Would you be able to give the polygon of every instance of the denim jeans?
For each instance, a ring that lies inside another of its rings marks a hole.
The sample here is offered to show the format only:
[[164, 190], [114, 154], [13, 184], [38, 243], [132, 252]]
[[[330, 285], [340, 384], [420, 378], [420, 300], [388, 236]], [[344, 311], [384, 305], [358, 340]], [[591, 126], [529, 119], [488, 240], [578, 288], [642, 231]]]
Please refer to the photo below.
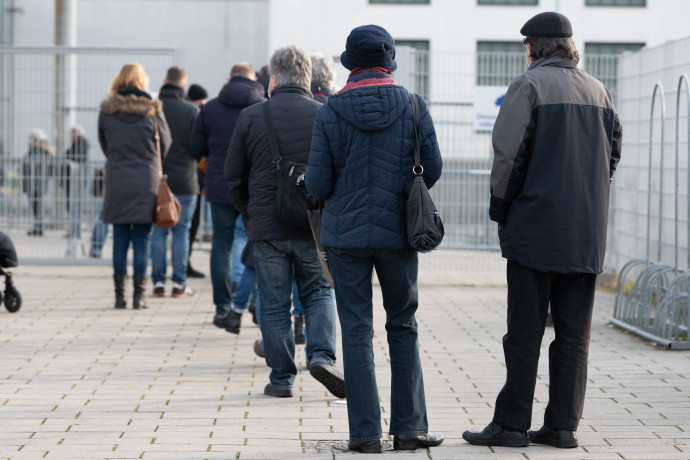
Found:
[[182, 285], [186, 284], [189, 253], [189, 230], [196, 206], [197, 195], [175, 195], [180, 203], [180, 218], [177, 224], [171, 228], [160, 228], [154, 224], [151, 242], [152, 277], [153, 283], [161, 282], [165, 283], [167, 268], [167, 237], [170, 229], [172, 234], [172, 241], [171, 250], [173, 270], [172, 282]]
[[102, 212], [99, 215], [98, 221], [94, 224], [92, 232], [91, 241], [90, 257], [95, 258], [100, 258], [102, 254], [102, 248], [105, 241], [107, 237], [108, 231], [108, 224], [103, 223], [103, 217]]
[[213, 292], [213, 298], [217, 315], [225, 315], [231, 306], [231, 289], [232, 283], [231, 260], [236, 220], [238, 216], [238, 212], [231, 204], [211, 203], [211, 212], [213, 227], [213, 235], [210, 262], [210, 269]]
[[[238, 313], [242, 313], [247, 310], [251, 298], [257, 296], [256, 279], [256, 272], [254, 268], [245, 266], [236, 291], [232, 300], [233, 310]], [[257, 306], [258, 304], [258, 297], [257, 299]]]
[[418, 254], [413, 250], [367, 249], [339, 249], [327, 248], [327, 257], [334, 281], [338, 312], [341, 326], [344, 369], [350, 434], [350, 440], [356, 442], [380, 439], [382, 434], [380, 414], [380, 404], [375, 373], [373, 345], [373, 333], [372, 271], [375, 267], [381, 289], [386, 317], [386, 325], [391, 371], [391, 387], [390, 434], [405, 436], [427, 433], [428, 428], [422, 371], [419, 354], [417, 324], [415, 315], [418, 305], [418, 288], [417, 284]]
[[239, 283], [244, 269], [244, 265], [241, 261], [241, 256], [244, 248], [247, 243], [247, 238], [246, 227], [242, 216], [238, 216], [235, 222], [234, 238], [232, 252], [232, 279], [233, 283]]
[[304, 310], [300, 301], [299, 300], [299, 294], [296, 281], [293, 281], [292, 290], [292, 295], [293, 305], [292, 316], [297, 316], [304, 315]]
[[336, 316], [330, 287], [324, 277], [313, 240], [274, 240], [255, 242], [254, 252], [259, 294], [261, 298], [261, 316], [260, 325], [267, 365], [272, 368], [270, 380], [276, 390], [292, 389], [297, 370], [294, 360], [295, 347], [290, 310], [293, 273], [293, 269], [305, 315], [309, 339], [307, 346], [311, 361], [335, 365]]
[[113, 267], [115, 275], [127, 275], [127, 255], [130, 243], [131, 242], [133, 249], [133, 267], [135, 275], [145, 275], [147, 271], [147, 267], [149, 254], [149, 247], [152, 224], [113, 224]]

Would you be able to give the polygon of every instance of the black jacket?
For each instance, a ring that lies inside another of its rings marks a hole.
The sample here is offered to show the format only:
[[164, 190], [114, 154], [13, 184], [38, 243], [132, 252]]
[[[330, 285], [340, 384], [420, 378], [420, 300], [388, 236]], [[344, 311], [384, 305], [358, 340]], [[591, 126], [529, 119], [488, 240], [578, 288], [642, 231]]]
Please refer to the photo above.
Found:
[[577, 68], [575, 61], [553, 55], [535, 61], [526, 72], [512, 81], [501, 107], [493, 131], [494, 160], [491, 175], [491, 193], [490, 218], [499, 223], [499, 234], [503, 257], [535, 270], [559, 273], [602, 273], [606, 241], [610, 182], [621, 155], [622, 128], [610, 95], [602, 83]]
[[195, 195], [199, 193], [199, 189], [197, 173], [197, 160], [190, 150], [189, 145], [193, 124], [199, 109], [185, 98], [183, 89], [174, 85], [166, 84], [160, 89], [159, 98], [163, 103], [163, 111], [169, 127], [172, 138], [172, 144], [163, 164], [163, 171], [168, 176], [167, 181], [172, 192], [176, 195]]
[[[263, 104], [256, 104], [244, 110], [238, 119], [232, 137], [225, 165], [225, 177], [230, 188], [230, 198], [234, 206], [248, 221], [248, 237], [250, 241], [265, 240], [313, 239], [309, 231], [288, 227], [276, 220], [274, 210], [278, 179], [267, 136], [263, 113]], [[310, 151], [314, 121], [321, 104], [315, 101], [307, 88], [288, 86], [277, 88], [273, 91], [270, 101], [273, 125], [282, 159], [307, 164]]]
[[170, 132], [159, 100], [154, 101], [142, 96], [114, 94], [102, 102], [98, 123], [98, 137], [101, 148], [106, 157], [105, 172], [105, 191], [103, 209], [103, 219], [105, 223], [122, 224], [149, 224], [154, 222], [154, 214], [159, 182], [159, 172], [155, 138], [154, 117], [158, 118], [161, 148], [161, 153], [164, 159], [171, 145]]
[[191, 144], [193, 152], [199, 157], [208, 155], [205, 180], [205, 197], [208, 202], [221, 204], [230, 204], [228, 189], [223, 170], [230, 140], [237, 118], [242, 110], [251, 105], [265, 100], [263, 86], [257, 82], [241, 76], [233, 76], [228, 83], [223, 86], [218, 97], [211, 100], [203, 106], [195, 123]]

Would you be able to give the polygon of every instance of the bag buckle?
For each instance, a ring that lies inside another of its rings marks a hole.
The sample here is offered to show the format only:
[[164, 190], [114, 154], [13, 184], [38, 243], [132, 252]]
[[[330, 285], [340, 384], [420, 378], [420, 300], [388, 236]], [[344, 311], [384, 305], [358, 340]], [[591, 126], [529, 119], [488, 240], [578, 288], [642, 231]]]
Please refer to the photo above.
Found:
[[421, 165], [416, 165], [412, 167], [413, 174], [417, 176], [422, 174], [424, 169], [423, 168]]

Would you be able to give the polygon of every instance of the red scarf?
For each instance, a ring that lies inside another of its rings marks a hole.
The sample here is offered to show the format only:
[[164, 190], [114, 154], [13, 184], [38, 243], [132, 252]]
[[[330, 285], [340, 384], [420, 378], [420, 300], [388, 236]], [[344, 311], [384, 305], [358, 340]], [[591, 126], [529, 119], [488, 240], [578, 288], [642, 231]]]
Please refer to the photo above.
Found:
[[[348, 82], [337, 94], [359, 87], [383, 85], [397, 85], [394, 79], [390, 78], [375, 77], [371, 78], [366, 78], [356, 81]], [[367, 73], [383, 73], [391, 75], [391, 71], [385, 68], [379, 67], [372, 67], [368, 68], [360, 67], [352, 70], [349, 76], [350, 78], [356, 75]]]

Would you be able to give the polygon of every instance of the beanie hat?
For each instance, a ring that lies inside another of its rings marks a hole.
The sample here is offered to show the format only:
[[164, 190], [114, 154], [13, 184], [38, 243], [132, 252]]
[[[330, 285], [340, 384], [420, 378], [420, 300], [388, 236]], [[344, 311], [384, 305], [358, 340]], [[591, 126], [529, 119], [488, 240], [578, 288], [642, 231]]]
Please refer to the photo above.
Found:
[[573, 33], [570, 21], [566, 16], [555, 12], [544, 12], [534, 16], [525, 23], [519, 32], [524, 36], [566, 37], [572, 37]]
[[37, 141], [46, 142], [48, 139], [46, 132], [39, 128], [31, 128], [29, 131], [29, 135], [30, 139], [34, 139]]
[[341, 55], [341, 62], [344, 67], [350, 70], [360, 67], [382, 67], [392, 71], [397, 70], [397, 64], [395, 60], [395, 46], [393, 38], [384, 28], [376, 25], [365, 25], [353, 29], [347, 39], [346, 44], [346, 49]]
[[205, 89], [199, 85], [195, 84], [189, 86], [187, 95], [190, 100], [194, 101], [206, 99], [209, 97]]

